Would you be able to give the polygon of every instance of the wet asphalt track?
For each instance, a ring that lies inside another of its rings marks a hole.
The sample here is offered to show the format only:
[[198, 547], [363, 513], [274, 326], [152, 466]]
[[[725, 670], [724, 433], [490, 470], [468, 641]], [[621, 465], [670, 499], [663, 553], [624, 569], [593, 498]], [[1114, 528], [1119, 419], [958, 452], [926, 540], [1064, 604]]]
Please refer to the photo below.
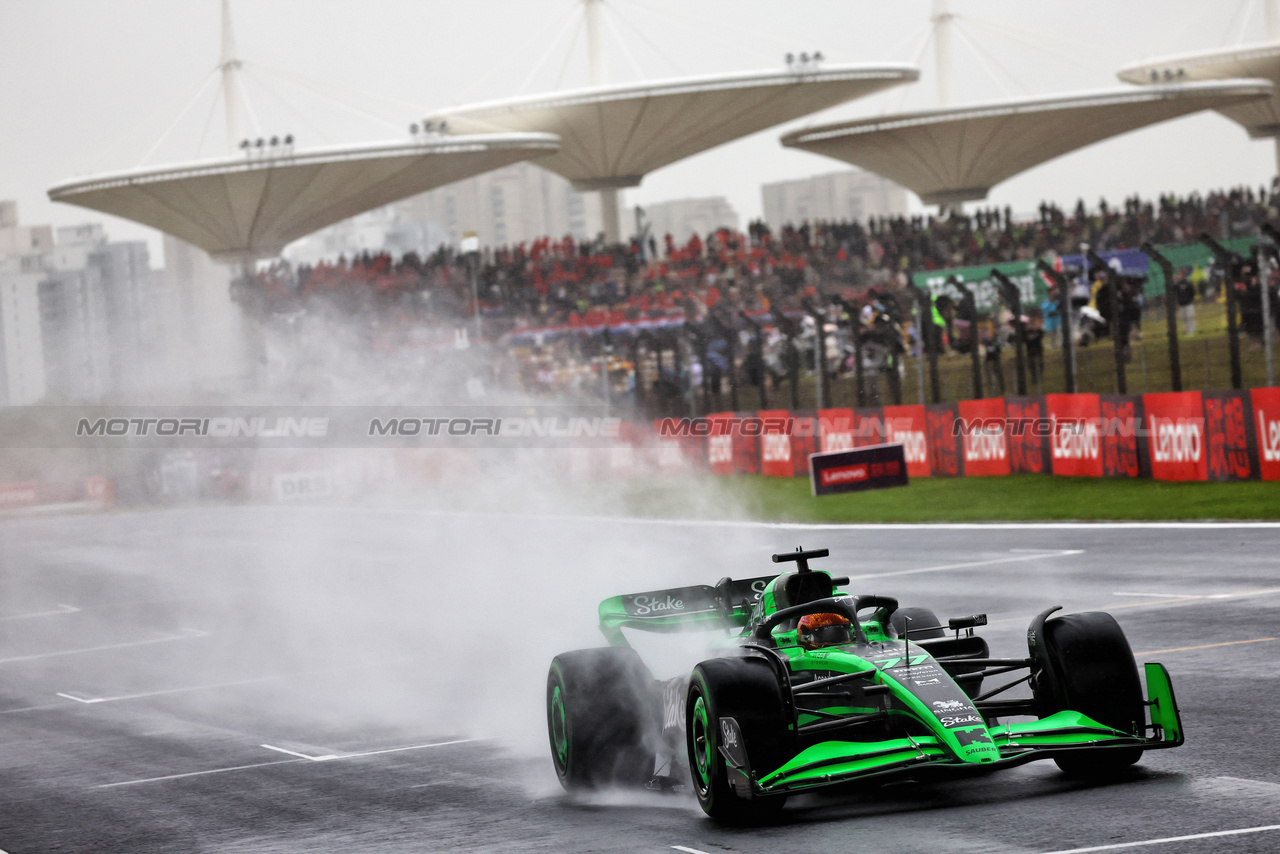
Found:
[[[379, 510], [219, 508], [0, 520], [0, 845], [4, 852], [376, 851], [721, 852], [1046, 852], [1087, 847], [1161, 852], [1280, 851], [1277, 829], [1128, 848], [1126, 843], [1280, 825], [1280, 669], [1280, 527], [1127, 527], [785, 528], [429, 515]], [[594, 604], [606, 595], [769, 572], [768, 553], [800, 546], [832, 548], [831, 569], [858, 576], [852, 587], [935, 608], [943, 617], [986, 611], [993, 654], [1022, 655], [1026, 622], [1046, 605], [1113, 611], [1142, 660], [1159, 660], [1172, 672], [1189, 740], [1181, 749], [1149, 753], [1131, 776], [1098, 786], [1068, 781], [1049, 763], [1036, 763], [975, 781], [793, 799], [783, 826], [745, 831], [719, 828], [704, 818], [691, 797], [617, 793], [575, 800], [559, 792], [546, 751], [540, 692], [548, 658], [556, 651], [595, 643]]]

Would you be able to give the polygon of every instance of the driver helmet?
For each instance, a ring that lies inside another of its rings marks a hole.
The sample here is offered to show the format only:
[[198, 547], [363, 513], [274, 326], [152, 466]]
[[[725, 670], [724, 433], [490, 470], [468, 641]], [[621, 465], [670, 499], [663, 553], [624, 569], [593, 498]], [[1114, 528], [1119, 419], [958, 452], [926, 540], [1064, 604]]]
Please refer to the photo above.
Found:
[[849, 619], [839, 614], [831, 613], [817, 613], [803, 616], [798, 623], [797, 635], [799, 644], [806, 649], [814, 649], [827, 646], [848, 644], [852, 642], [851, 623]]

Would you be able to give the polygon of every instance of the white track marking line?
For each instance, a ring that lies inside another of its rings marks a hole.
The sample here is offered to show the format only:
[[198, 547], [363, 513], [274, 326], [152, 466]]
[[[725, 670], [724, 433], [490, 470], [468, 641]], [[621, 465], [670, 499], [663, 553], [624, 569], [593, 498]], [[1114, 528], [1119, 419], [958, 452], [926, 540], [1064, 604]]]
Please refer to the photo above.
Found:
[[1014, 556], [980, 561], [967, 562], [914, 569], [855, 575], [849, 575], [851, 581], [874, 578], [891, 577], [927, 573], [1008, 563], [1021, 562], [1049, 557], [1073, 556], [1083, 554], [1085, 550], [1077, 549], [1054, 550], [1038, 551], [1032, 554], [1019, 554]]
[[97, 785], [89, 788], [94, 789], [102, 789], [136, 785], [140, 784], [201, 776], [231, 772], [298, 762], [305, 761], [301, 759], [285, 759], [273, 761], [192, 772], [182, 773]]
[[1186, 651], [1206, 649], [1245, 644], [1274, 641], [1275, 637], [1260, 638], [1228, 642], [1224, 642], [1209, 644], [1134, 653], [1135, 656], [1146, 656]]
[[0, 617], [0, 622], [4, 622], [38, 618], [76, 613], [80, 611], [80, 608], [74, 606], [58, 603], [55, 610], [50, 610]]
[[283, 764], [303, 762], [331, 761], [409, 751], [488, 740], [479, 738], [469, 738], [377, 750], [316, 757], [268, 745], [259, 746], [290, 755], [294, 758], [222, 768], [166, 775], [155, 777], [97, 785], [89, 788], [100, 789], [134, 785], [259, 768]]
[[84, 704], [94, 704], [104, 702], [104, 698], [83, 698], [67, 693], [59, 692], [55, 695]]
[[315, 756], [309, 755], [264, 743], [259, 745], [260, 747], [310, 761], [326, 761], [340, 758], [335, 754], [330, 754]]
[[120, 649], [192, 639], [210, 635], [208, 631], [189, 629], [184, 629], [182, 634], [159, 638], [105, 645], [96, 647], [69, 650], [12, 657], [0, 659], [0, 664], [14, 663], [80, 654]]
[[1087, 852], [1095, 852], [1156, 845], [1168, 843], [1257, 833], [1280, 830], [1280, 824], [1188, 835], [1131, 842], [1053, 851], [1045, 854], [1083, 854]]
[[65, 697], [83, 703], [101, 703], [116, 702], [216, 689], [249, 685], [281, 680], [287, 677], [277, 676], [267, 676], [258, 678], [175, 688], [106, 697], [84, 698], [65, 693], [58, 693], [57, 696]]
[[[707, 854], [707, 852], [700, 851], [700, 850], [678, 845], [671, 846], [671, 848], [678, 851], [685, 852], [688, 854]], [[0, 854], [4, 854], [1, 851]]]
[[[1181, 599], [1186, 598], [1189, 594], [1148, 593], [1138, 592], [1113, 592], [1112, 596], [1123, 597], [1137, 597], [1177, 599]], [[1214, 594], [1220, 597], [1225, 596], [1225, 594]]]

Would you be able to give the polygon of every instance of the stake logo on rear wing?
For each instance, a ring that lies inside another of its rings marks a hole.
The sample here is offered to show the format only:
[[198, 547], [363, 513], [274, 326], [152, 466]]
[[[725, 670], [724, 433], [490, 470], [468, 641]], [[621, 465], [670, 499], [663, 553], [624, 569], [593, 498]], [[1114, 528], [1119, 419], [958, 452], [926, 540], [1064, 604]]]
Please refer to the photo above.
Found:
[[618, 596], [603, 601], [599, 608], [601, 629], [613, 644], [620, 643], [619, 629], [626, 627], [659, 632], [684, 630], [700, 624], [741, 627], [769, 584], [776, 575], [748, 579], [734, 580], [726, 579], [716, 586], [700, 585], [665, 589]]

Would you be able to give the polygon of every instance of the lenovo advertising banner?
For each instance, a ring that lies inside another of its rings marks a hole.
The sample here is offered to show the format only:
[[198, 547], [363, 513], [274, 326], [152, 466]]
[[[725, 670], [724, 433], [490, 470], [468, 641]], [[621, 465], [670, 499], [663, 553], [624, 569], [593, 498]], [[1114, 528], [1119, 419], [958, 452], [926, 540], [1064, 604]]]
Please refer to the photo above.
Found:
[[932, 475], [928, 447], [925, 407], [920, 405], [883, 406], [884, 425], [886, 442], [902, 444], [909, 477], [926, 477]]
[[1227, 481], [1252, 479], [1258, 476], [1256, 441], [1250, 395], [1243, 391], [1202, 391], [1201, 395], [1204, 412], [1208, 480]]
[[960, 476], [965, 473], [961, 465], [960, 442], [955, 429], [955, 423], [958, 417], [957, 405], [953, 403], [946, 404], [930, 404], [925, 407], [926, 423], [926, 434], [931, 465], [931, 473], [935, 476]]
[[1145, 474], [1142, 466], [1143, 456], [1141, 452], [1143, 415], [1141, 399], [1132, 395], [1099, 395], [1100, 421], [1102, 444], [1102, 474], [1108, 477], [1139, 477]]
[[817, 413], [813, 411], [792, 412], [791, 448], [792, 476], [801, 477], [808, 474], [809, 466], [808, 460], [810, 455], [818, 451], [818, 437], [819, 425]]
[[1252, 409], [1251, 422], [1255, 429], [1259, 476], [1264, 480], [1280, 480], [1280, 388], [1264, 388], [1250, 390]]
[[1044, 397], [1005, 397], [1006, 439], [1008, 444], [1010, 469], [1012, 473], [1042, 474], [1051, 472], [1050, 443], [1052, 432]]
[[736, 421], [733, 439], [734, 471], [740, 474], [758, 474], [760, 470], [760, 448], [763, 425], [756, 412], [738, 412], [732, 414]]
[[854, 437], [855, 447], [863, 447], [882, 444], [886, 442], [882, 411], [878, 408], [855, 408], [854, 413]]
[[1175, 481], [1207, 480], [1207, 457], [1205, 443], [1205, 419], [1200, 391], [1184, 392], [1154, 393], [1144, 395], [1145, 422], [1148, 430], [1148, 442], [1152, 477], [1156, 479]]
[[790, 433], [792, 419], [789, 410], [763, 410], [756, 413], [762, 424], [762, 432], [760, 438], [760, 474], [777, 477], [794, 477], [794, 467], [792, 461], [792, 445]]
[[707, 439], [707, 447], [708, 465], [711, 473], [718, 475], [730, 475], [735, 472], [734, 461], [734, 442], [733, 417], [732, 413], [717, 413], [706, 416], [710, 426], [710, 434]]
[[832, 408], [819, 410], [819, 443], [821, 452], [852, 449], [855, 445], [854, 424], [854, 414], [852, 408]]
[[965, 476], [990, 476], [1011, 474], [1005, 426], [1005, 405], [1002, 398], [990, 398], [978, 400], [961, 401], [958, 405], [964, 472]]
[[1097, 394], [1050, 394], [1045, 396], [1046, 408], [1050, 422], [1050, 452], [1052, 471], [1054, 475], [1100, 477], [1104, 474], [1101, 456], [1100, 402]]
[[809, 458], [812, 490], [815, 496], [907, 485], [909, 481], [902, 446], [895, 444], [882, 444], [849, 450], [814, 454]]

